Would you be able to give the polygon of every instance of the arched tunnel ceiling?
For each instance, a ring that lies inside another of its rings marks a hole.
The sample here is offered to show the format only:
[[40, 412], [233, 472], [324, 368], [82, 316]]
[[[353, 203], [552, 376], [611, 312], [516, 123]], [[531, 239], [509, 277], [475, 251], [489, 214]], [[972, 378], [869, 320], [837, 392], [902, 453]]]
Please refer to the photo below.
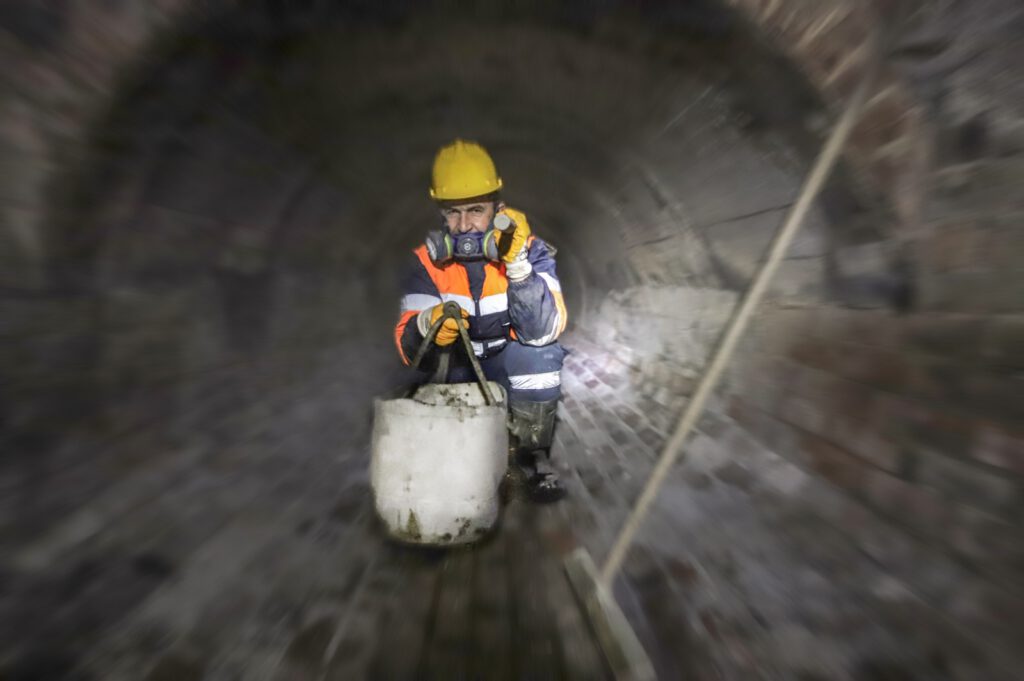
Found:
[[[316, 31], [270, 30], [263, 38], [232, 39], [241, 19], [228, 15], [169, 53], [188, 55], [143, 72], [103, 134], [106, 144], [128, 146], [115, 161], [136, 186], [116, 194], [117, 201], [186, 212], [217, 227], [191, 259], [216, 260], [225, 239], [296, 269], [363, 267], [374, 261], [371, 290], [392, 301], [396, 260], [434, 221], [424, 189], [431, 150], [457, 135], [483, 140], [499, 160], [510, 202], [529, 211], [545, 237], [561, 248], [572, 300], [612, 278], [619, 284], [653, 282], [737, 289], [795, 191], [803, 159], [815, 136], [805, 130], [815, 115], [812, 99], [780, 60], [748, 44], [722, 11], [703, 7], [675, 16], [658, 9], [666, 23], [655, 30], [642, 12], [602, 13], [574, 24], [548, 23], [551, 12], [528, 13], [482, 32], [472, 16], [423, 10], [391, 23], [345, 17], [319, 23]], [[147, 237], [136, 216], [122, 221], [110, 243], [119, 248]], [[802, 255], [820, 255], [824, 236], [816, 224], [798, 246]], [[673, 243], [671, 263], [641, 252], [663, 239]], [[759, 92], [757, 71], [771, 84]], [[387, 305], [376, 301], [367, 305], [376, 312]], [[110, 182], [105, 178], [100, 191], [109, 196]], [[96, 234], [96, 247], [110, 235]]]
[[[68, 150], [50, 176], [37, 247], [45, 270], [39, 291], [0, 300], [25, 342], [4, 355], [5, 496], [4, 573], [11, 585], [0, 593], [0, 675], [99, 678], [362, 678], [412, 678], [447, 666], [491, 662], [451, 651], [494, 644], [506, 678], [590, 677], [601, 668], [560, 576], [557, 558], [571, 544], [603, 556], [695, 382], [705, 358], [799, 185], [831, 114], [796, 69], [736, 15], [716, 3], [618, 2], [566, 3], [265, 3], [186, 20], [142, 51], [90, 130], [88, 150]], [[1021, 648], [1019, 408], [1019, 324], [1012, 211], [992, 203], [980, 226], [939, 223], [893, 237], [893, 212], [841, 167], [785, 261], [769, 304], [627, 561], [618, 596], [664, 678], [998, 678], [1014, 667]], [[556, 453], [572, 494], [554, 510], [509, 505], [499, 537], [474, 553], [415, 557], [383, 544], [372, 522], [366, 471], [373, 397], [407, 381], [390, 341], [401, 262], [437, 218], [425, 190], [435, 148], [456, 135], [479, 139], [495, 154], [512, 204], [528, 214], [538, 234], [555, 244], [572, 320]], [[21, 23], [16, 35], [39, 36], [40, 25]], [[34, 49], [53, 49], [61, 32], [49, 34]], [[979, 252], [1009, 254], [981, 265]], [[492, 573], [507, 589], [486, 588]]]

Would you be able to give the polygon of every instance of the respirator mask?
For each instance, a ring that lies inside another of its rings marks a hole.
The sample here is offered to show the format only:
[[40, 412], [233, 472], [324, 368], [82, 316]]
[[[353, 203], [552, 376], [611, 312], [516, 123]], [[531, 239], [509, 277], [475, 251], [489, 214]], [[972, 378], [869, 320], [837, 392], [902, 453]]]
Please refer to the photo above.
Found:
[[484, 232], [475, 232], [453, 235], [446, 230], [433, 230], [428, 233], [425, 242], [430, 259], [439, 267], [453, 260], [457, 261], [490, 260], [495, 261], [499, 259], [497, 239], [501, 233], [492, 225]]

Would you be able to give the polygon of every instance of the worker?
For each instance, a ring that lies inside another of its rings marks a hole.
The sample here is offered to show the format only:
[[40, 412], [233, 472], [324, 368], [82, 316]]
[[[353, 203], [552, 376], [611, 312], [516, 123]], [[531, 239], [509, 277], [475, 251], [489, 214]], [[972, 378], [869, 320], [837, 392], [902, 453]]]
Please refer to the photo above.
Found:
[[[557, 341], [568, 320], [555, 265], [554, 248], [533, 234], [526, 215], [505, 205], [501, 197], [502, 181], [488, 152], [477, 143], [457, 139], [438, 150], [433, 166], [430, 193], [440, 212], [440, 228], [428, 233], [426, 243], [415, 249], [402, 288], [400, 315], [394, 334], [401, 359], [408, 365], [434, 322], [441, 318], [444, 302], [457, 301], [475, 353], [487, 378], [501, 384], [507, 392], [516, 463], [524, 471], [529, 496], [540, 503], [562, 499], [565, 490], [550, 460], [557, 404], [560, 398], [560, 372], [566, 352]], [[448, 382], [475, 381], [470, 362], [462, 351], [450, 352]], [[451, 347], [459, 337], [456, 320], [447, 318], [437, 332], [430, 352], [435, 366], [439, 348]], [[505, 230], [495, 229], [495, 217], [508, 216], [497, 221]]]

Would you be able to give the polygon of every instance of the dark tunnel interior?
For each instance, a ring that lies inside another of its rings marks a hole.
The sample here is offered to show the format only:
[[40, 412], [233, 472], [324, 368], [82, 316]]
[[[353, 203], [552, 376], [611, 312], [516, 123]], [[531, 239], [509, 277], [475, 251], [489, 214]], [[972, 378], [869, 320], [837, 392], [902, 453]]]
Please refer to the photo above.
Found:
[[[1023, 96], [1005, 69], [1024, 26], [1014, 3], [914, 3], [796, 2], [308, 2], [193, 3], [172, 21], [127, 3], [72, 9], [73, 3], [0, 3], [1, 49], [15, 66], [3, 80], [4, 279], [2, 286], [0, 668], [1, 679], [197, 679], [606, 678], [608, 672], [561, 572], [561, 558], [576, 545], [604, 557], [837, 114], [875, 43], [850, 48], [851, 35], [885, 33], [886, 73], [853, 140], [790, 250], [761, 311], [626, 561], [615, 595], [663, 679], [934, 680], [1015, 678], [1022, 660], [1024, 476], [1021, 398]], [[505, 183], [504, 196], [556, 250], [570, 318], [555, 455], [570, 497], [554, 507], [511, 501], [496, 535], [475, 549], [439, 552], [391, 546], [374, 521], [368, 474], [374, 397], [411, 381], [392, 340], [401, 265], [439, 218], [427, 192], [431, 159], [439, 146], [456, 137], [481, 141], [493, 154]], [[99, 34], [119, 45], [121, 67], [102, 66]]]

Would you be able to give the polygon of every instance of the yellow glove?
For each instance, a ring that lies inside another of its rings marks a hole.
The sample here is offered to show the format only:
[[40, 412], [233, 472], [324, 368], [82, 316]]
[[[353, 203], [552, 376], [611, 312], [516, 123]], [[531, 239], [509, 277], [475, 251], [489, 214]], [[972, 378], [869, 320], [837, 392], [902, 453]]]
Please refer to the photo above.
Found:
[[[453, 344], [459, 336], [458, 325], [455, 319], [448, 317], [438, 330], [434, 338], [434, 344], [443, 347]], [[421, 334], [425, 336], [430, 327], [441, 317], [444, 311], [444, 304], [439, 304], [420, 312], [417, 320]], [[463, 319], [469, 319], [469, 313], [460, 307], [460, 312]]]
[[513, 225], [507, 231], [502, 233], [498, 241], [500, 258], [506, 263], [511, 263], [517, 260], [524, 251], [531, 229], [524, 213], [510, 208], [506, 208], [499, 212], [508, 216], [512, 221]]

